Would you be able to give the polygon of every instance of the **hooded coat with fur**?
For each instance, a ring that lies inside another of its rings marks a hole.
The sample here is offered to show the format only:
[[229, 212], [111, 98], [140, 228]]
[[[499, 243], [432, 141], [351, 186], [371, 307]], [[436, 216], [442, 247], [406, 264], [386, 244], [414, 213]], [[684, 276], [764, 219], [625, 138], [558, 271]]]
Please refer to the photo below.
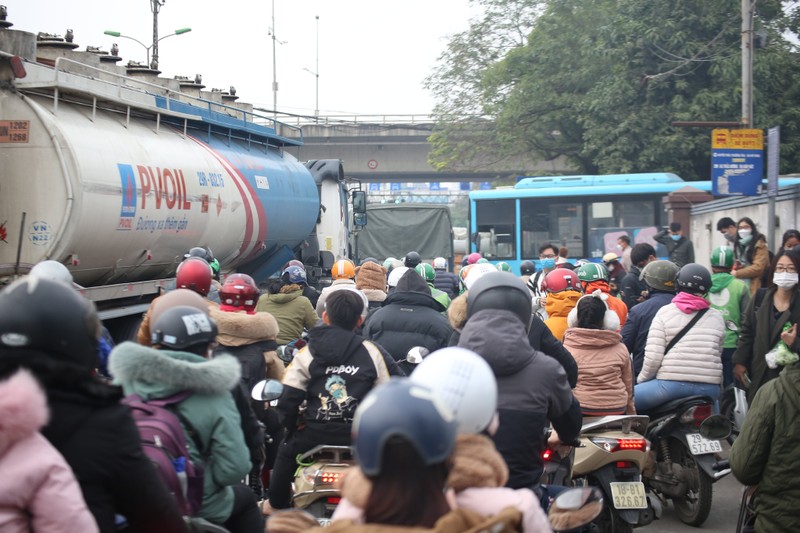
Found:
[[190, 353], [154, 349], [127, 342], [116, 346], [110, 357], [110, 367], [115, 378], [123, 387], [126, 394], [137, 394], [145, 400], [166, 397], [188, 390], [194, 394], [173, 407], [190, 422], [203, 446], [203, 450], [197, 449], [192, 438], [187, 437], [191, 461], [205, 466], [203, 503], [198, 515], [212, 522], [223, 524], [231, 514], [233, 502], [232, 485], [239, 483], [250, 470], [250, 454], [245, 444], [239, 415], [230, 391], [239, 382], [241, 371], [238, 361], [232, 356], [222, 355], [209, 360]]
[[70, 467], [58, 452], [39, 432], [48, 419], [46, 399], [38, 384], [29, 372], [19, 371], [6, 381], [0, 382], [0, 531], [11, 533], [26, 533], [30, 531], [44, 531], [56, 533], [90, 533], [98, 531], [97, 525], [85, 502], [80, 488]]
[[285, 370], [285, 365], [277, 356], [277, 344], [276, 339], [279, 334], [279, 327], [276, 318], [268, 312], [257, 312], [251, 315], [244, 312], [226, 312], [216, 308], [211, 308], [209, 315], [216, 322], [218, 329], [217, 340], [220, 346], [215, 350], [215, 355], [222, 353], [228, 353], [238, 358], [242, 366], [242, 378], [251, 388], [256, 383], [266, 378], [281, 380]]

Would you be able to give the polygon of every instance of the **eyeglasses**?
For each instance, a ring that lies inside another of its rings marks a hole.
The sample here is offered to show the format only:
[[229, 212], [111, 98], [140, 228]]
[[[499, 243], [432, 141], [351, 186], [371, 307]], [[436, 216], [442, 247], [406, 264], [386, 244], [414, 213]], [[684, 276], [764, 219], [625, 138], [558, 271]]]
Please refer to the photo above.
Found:
[[552, 258], [556, 258], [557, 256], [552, 254], [548, 254], [546, 255], [542, 255], [539, 257], [545, 259]]
[[797, 269], [793, 266], [789, 266], [777, 265], [775, 268], [775, 272], [778, 273], [797, 273]]

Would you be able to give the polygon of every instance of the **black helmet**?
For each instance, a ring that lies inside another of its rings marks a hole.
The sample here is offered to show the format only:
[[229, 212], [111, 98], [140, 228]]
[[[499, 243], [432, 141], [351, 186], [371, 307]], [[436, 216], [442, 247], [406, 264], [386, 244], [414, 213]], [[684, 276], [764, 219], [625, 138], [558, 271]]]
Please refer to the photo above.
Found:
[[690, 263], [683, 266], [679, 271], [675, 279], [678, 292], [686, 292], [697, 295], [702, 295], [708, 292], [711, 287], [712, 281], [710, 272], [702, 265], [695, 263]]
[[405, 255], [404, 261], [404, 265], [409, 268], [414, 268], [421, 263], [421, 256], [416, 251], [412, 251]]
[[381, 472], [384, 448], [392, 437], [401, 437], [411, 444], [427, 466], [443, 462], [448, 458], [454, 446], [457, 429], [457, 423], [451, 410], [438, 397], [433, 390], [404, 378], [395, 378], [373, 389], [357, 408], [352, 425], [352, 438], [356, 457], [363, 472], [368, 476], [378, 476]]
[[205, 247], [192, 247], [188, 252], [184, 254], [184, 259], [187, 259], [191, 257], [196, 257], [200, 258], [204, 260], [210, 264], [214, 261], [214, 257], [212, 252], [209, 248]]
[[535, 264], [531, 261], [527, 260], [520, 263], [520, 270], [522, 275], [531, 275], [535, 273]]
[[644, 266], [640, 274], [640, 280], [644, 281], [648, 287], [662, 291], [675, 293], [675, 279], [679, 271], [679, 267], [676, 264], [666, 260], [659, 260], [653, 261]]
[[530, 326], [532, 315], [532, 305], [530, 292], [522, 280], [510, 273], [497, 271], [486, 273], [476, 280], [469, 290], [467, 300], [467, 318], [473, 316], [476, 312], [487, 309], [508, 310], [516, 314], [525, 326], [527, 330]]
[[152, 344], [163, 346], [170, 349], [181, 350], [199, 345], [207, 345], [215, 341], [218, 332], [217, 326], [207, 313], [190, 306], [176, 306], [163, 312], [152, 327], [151, 340]]
[[66, 284], [36, 277], [25, 277], [13, 283], [0, 292], [0, 342], [0, 351], [11, 351], [15, 349], [39, 351], [58, 360], [94, 369], [98, 363], [97, 347], [100, 330], [100, 324], [95, 305]]

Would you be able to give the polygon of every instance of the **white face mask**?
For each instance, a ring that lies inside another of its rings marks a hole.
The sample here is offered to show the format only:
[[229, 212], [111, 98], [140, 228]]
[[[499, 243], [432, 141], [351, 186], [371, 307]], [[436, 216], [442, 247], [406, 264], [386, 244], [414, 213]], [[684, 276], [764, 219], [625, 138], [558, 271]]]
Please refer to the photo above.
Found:
[[790, 289], [798, 284], [798, 273], [782, 272], [776, 272], [773, 276], [773, 281], [778, 287], [786, 289]]
[[751, 236], [752, 232], [752, 230], [748, 229], [738, 229], [738, 234], [741, 239], [744, 239]]

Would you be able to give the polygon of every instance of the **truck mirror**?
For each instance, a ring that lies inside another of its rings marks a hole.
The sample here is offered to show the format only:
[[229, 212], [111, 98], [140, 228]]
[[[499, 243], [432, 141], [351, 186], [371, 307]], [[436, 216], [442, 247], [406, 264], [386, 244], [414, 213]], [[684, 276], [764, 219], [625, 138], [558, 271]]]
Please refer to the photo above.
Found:
[[[366, 191], [357, 190], [352, 192], [352, 196], [353, 212], [357, 214], [366, 214]], [[363, 224], [361, 225], [366, 225], [366, 222]], [[366, 221], [366, 217], [364, 220]]]
[[356, 227], [363, 227], [367, 225], [367, 214], [364, 212], [360, 213], [358, 212], [354, 212], [353, 217], [353, 222]]

